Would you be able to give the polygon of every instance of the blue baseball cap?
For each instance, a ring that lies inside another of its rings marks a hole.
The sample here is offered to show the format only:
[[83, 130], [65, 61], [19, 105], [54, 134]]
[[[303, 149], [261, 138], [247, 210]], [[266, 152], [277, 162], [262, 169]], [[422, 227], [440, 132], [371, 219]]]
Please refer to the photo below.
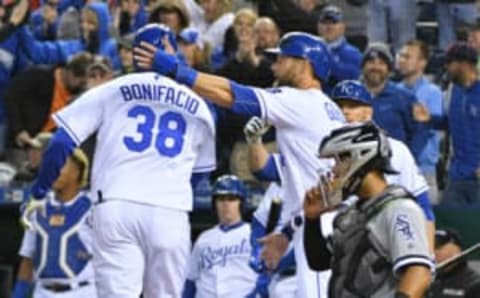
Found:
[[341, 100], [347, 100], [359, 103], [360, 104], [371, 106], [372, 104], [372, 98], [369, 91], [367, 89], [360, 81], [354, 80], [345, 80], [340, 82], [332, 89], [331, 93], [331, 97], [334, 101]]
[[319, 18], [319, 22], [323, 23], [325, 22], [326, 23], [330, 22], [335, 23], [342, 22], [343, 20], [343, 15], [342, 10], [338, 7], [334, 5], [327, 5], [321, 12]]

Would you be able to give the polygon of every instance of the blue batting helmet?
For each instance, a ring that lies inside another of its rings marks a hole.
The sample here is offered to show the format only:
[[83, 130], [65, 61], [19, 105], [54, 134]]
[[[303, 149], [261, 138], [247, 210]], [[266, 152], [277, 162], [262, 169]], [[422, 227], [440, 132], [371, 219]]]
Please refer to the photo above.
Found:
[[338, 83], [333, 89], [331, 93], [331, 98], [334, 100], [342, 100], [342, 99], [354, 101], [363, 104], [368, 105], [372, 105], [372, 98], [369, 92], [366, 88], [360, 81], [354, 80], [345, 80]]
[[163, 24], [154, 24], [148, 24], [142, 27], [136, 31], [134, 38], [133, 47], [138, 47], [142, 41], [147, 42], [151, 44], [160, 49], [164, 49], [163, 40], [166, 36], [173, 48], [177, 51], [177, 46], [176, 39], [174, 34], [169, 27]]
[[212, 196], [214, 198], [217, 196], [230, 195], [239, 197], [241, 201], [245, 201], [247, 196], [247, 192], [246, 188], [244, 184], [237, 176], [231, 175], [223, 175], [218, 178], [213, 185]]
[[264, 50], [268, 53], [301, 58], [308, 60], [312, 66], [315, 75], [324, 82], [327, 80], [331, 70], [331, 57], [324, 41], [320, 38], [310, 34], [302, 32], [292, 32], [283, 36], [280, 41], [278, 48]]

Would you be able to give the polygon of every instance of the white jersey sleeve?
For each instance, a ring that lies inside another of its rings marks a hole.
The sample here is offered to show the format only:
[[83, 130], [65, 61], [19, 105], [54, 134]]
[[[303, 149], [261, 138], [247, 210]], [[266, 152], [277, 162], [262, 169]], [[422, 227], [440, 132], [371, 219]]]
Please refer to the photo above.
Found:
[[23, 257], [29, 258], [33, 258], [35, 253], [36, 238], [35, 233], [33, 230], [25, 230], [23, 237], [21, 246], [19, 251], [19, 255]]
[[403, 267], [414, 264], [422, 264], [428, 267], [433, 271], [434, 267], [432, 260], [426, 235], [426, 219], [420, 207], [410, 200], [398, 200], [390, 203], [386, 206], [384, 211], [379, 216], [377, 222], [383, 231], [377, 235], [381, 238], [386, 237], [380, 240], [388, 247], [389, 257], [393, 264], [393, 271], [396, 275]]
[[387, 182], [390, 184], [396, 184], [404, 187], [411, 193], [416, 196], [428, 190], [429, 188], [427, 183], [416, 163], [410, 151], [406, 145], [399, 141], [389, 137], [389, 142], [391, 146], [392, 154], [391, 161], [392, 167], [400, 173], [397, 175], [387, 175]]
[[58, 126], [64, 128], [71, 138], [75, 141], [77, 145], [81, 143], [85, 140], [99, 128], [104, 118], [104, 108], [103, 104], [105, 100], [110, 98], [113, 96], [112, 89], [101, 86], [100, 87], [91, 89], [86, 92], [66, 108], [61, 110], [52, 116]]

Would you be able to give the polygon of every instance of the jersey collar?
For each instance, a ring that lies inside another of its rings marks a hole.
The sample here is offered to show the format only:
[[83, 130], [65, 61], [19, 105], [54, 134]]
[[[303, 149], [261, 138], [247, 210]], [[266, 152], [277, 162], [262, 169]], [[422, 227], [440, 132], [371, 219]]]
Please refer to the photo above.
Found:
[[227, 232], [237, 228], [243, 225], [244, 223], [245, 222], [241, 221], [240, 222], [230, 225], [219, 224], [219, 227], [223, 232]]

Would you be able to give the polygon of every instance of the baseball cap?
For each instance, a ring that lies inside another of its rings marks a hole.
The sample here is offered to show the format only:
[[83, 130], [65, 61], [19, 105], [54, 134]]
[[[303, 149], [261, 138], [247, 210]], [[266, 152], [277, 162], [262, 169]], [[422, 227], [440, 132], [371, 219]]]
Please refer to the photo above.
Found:
[[390, 51], [390, 49], [386, 44], [378, 42], [369, 45], [365, 51], [362, 60], [362, 67], [368, 61], [373, 59], [378, 58], [384, 61], [389, 67], [389, 69], [393, 69], [393, 57]]
[[451, 229], [437, 229], [435, 233], [435, 248], [438, 248], [448, 243], [453, 243], [461, 247], [462, 247], [462, 243], [459, 234], [455, 231]]
[[461, 61], [470, 63], [476, 65], [478, 61], [478, 54], [476, 50], [466, 42], [456, 42], [449, 47], [446, 54], [446, 63], [449, 63], [455, 61]]
[[95, 56], [94, 59], [93, 63], [90, 64], [87, 69], [87, 76], [89, 76], [93, 71], [98, 70], [102, 73], [105, 74], [113, 72], [113, 69], [110, 62], [106, 57], [100, 56]]
[[327, 5], [321, 12], [319, 18], [319, 22], [331, 22], [335, 23], [342, 22], [343, 20], [343, 15], [342, 10], [338, 7], [334, 5]]

